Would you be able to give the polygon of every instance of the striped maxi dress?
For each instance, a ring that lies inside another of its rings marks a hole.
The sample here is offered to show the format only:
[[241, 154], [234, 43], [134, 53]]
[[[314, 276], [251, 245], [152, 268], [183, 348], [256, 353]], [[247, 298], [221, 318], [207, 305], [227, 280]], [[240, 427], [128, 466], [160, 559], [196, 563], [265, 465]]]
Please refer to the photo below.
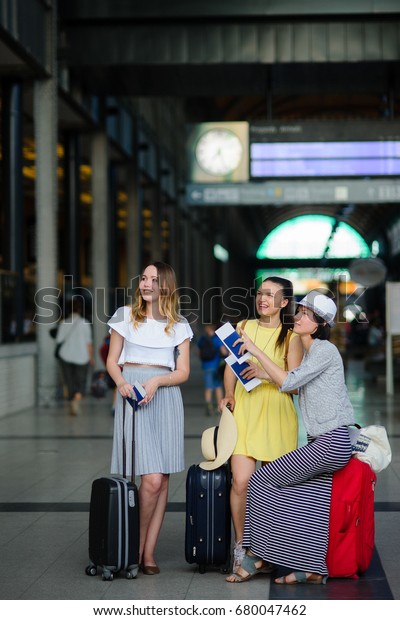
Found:
[[248, 490], [243, 545], [256, 555], [269, 562], [293, 569], [316, 573], [324, 575], [328, 573], [325, 559], [328, 543], [330, 504], [333, 472], [344, 467], [351, 457], [351, 445], [347, 426], [343, 426], [314, 438], [308, 436], [308, 444], [293, 451], [260, 468], [251, 477]]

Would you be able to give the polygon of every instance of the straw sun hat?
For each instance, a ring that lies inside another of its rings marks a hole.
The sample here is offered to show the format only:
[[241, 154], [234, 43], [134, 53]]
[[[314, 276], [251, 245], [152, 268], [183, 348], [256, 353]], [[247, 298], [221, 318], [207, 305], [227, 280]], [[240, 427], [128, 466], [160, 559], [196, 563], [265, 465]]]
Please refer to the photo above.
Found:
[[201, 448], [203, 456], [206, 460], [200, 463], [200, 468], [207, 470], [212, 470], [216, 469], [226, 462], [231, 456], [236, 444], [237, 438], [237, 428], [235, 420], [232, 414], [226, 406], [222, 411], [219, 426], [210, 427], [202, 433]]

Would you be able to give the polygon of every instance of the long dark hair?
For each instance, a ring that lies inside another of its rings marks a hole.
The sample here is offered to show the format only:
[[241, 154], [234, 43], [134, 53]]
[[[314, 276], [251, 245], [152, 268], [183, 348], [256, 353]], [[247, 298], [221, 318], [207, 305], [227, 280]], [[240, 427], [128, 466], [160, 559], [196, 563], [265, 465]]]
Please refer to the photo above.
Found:
[[327, 323], [325, 319], [314, 313], [313, 314], [314, 320], [318, 325], [317, 329], [310, 335], [312, 339], [330, 340], [331, 332], [331, 326]]
[[283, 299], [287, 299], [288, 303], [280, 309], [280, 314], [281, 328], [276, 343], [275, 348], [283, 347], [289, 330], [292, 330], [294, 325], [294, 306], [293, 299], [294, 301], [293, 285], [290, 280], [276, 276], [271, 276], [264, 279], [262, 283], [270, 281], [281, 287], [282, 291]]

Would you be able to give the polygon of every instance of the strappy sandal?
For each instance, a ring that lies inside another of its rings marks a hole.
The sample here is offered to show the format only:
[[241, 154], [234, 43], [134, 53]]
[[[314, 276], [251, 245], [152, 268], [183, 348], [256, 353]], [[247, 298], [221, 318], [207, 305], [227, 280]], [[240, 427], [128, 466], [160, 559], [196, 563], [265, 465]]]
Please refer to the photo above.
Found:
[[[319, 585], [326, 584], [328, 576], [314, 573], [307, 573], [303, 571], [295, 571], [285, 576], [279, 577], [275, 580], [275, 584], [283, 584], [287, 585], [298, 584], [302, 584]], [[292, 577], [290, 576], [294, 576], [295, 580], [288, 580], [288, 577]]]
[[[242, 568], [248, 575], [242, 576], [238, 573], [232, 573], [229, 577], [225, 578], [228, 583], [241, 583], [249, 580], [259, 573], [268, 574], [272, 572], [275, 568], [273, 565], [266, 562], [261, 558], [257, 556], [250, 555], [246, 553], [241, 563], [239, 568]], [[261, 566], [257, 568], [255, 564], [259, 562], [262, 562]]]

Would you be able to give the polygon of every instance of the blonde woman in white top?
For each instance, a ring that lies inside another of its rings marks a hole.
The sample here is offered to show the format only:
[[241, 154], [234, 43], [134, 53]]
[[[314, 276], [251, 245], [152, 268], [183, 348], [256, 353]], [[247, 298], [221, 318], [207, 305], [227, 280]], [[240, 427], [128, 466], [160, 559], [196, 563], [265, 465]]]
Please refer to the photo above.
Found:
[[[140, 516], [140, 535], [139, 558], [144, 574], [153, 575], [160, 572], [154, 557], [155, 549], [166, 509], [170, 474], [184, 470], [184, 435], [183, 404], [179, 385], [187, 381], [190, 372], [189, 347], [193, 333], [187, 321], [179, 314], [177, 285], [174, 271], [168, 264], [156, 262], [143, 269], [133, 306], [120, 307], [108, 323], [111, 329], [110, 348], [107, 361], [107, 370], [117, 386], [117, 392], [111, 474], [122, 474], [122, 413], [123, 399], [132, 395], [132, 385], [137, 380], [145, 387], [146, 394], [136, 413], [135, 420], [136, 441], [135, 472], [142, 477], [139, 492]], [[127, 476], [131, 473], [131, 444], [127, 441], [126, 450]], [[132, 416], [127, 414], [125, 424], [125, 436], [129, 438], [132, 432]]]

